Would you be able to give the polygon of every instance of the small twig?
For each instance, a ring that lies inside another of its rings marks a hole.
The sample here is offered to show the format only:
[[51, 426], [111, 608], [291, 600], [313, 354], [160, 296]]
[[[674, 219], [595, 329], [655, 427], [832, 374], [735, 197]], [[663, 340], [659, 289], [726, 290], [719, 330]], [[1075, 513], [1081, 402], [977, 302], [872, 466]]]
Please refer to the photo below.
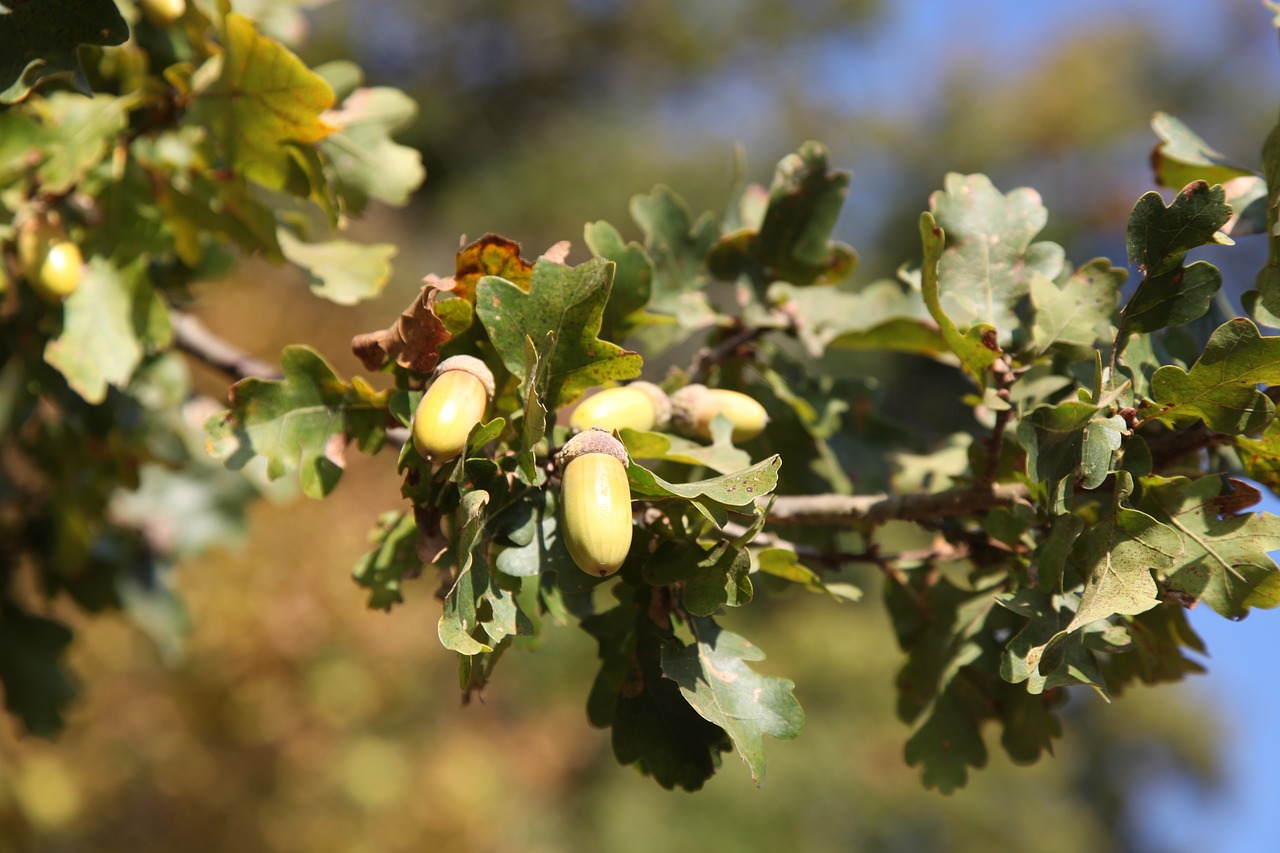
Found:
[[228, 375], [237, 381], [249, 378], [278, 379], [283, 376], [278, 368], [254, 357], [212, 332], [196, 316], [172, 309], [170, 314], [176, 347], [211, 367]]
[[1006, 408], [997, 411], [991, 437], [988, 442], [988, 457], [977, 481], [977, 487], [984, 488], [989, 487], [995, 480], [998, 473], [1005, 432], [1013, 413], [1012, 407], [1008, 406], [1010, 388], [1017, 378], [1017, 374], [1013, 369], [1007, 355], [992, 364], [997, 396], [1006, 404]]
[[786, 525], [807, 524], [846, 527], [873, 526], [893, 520], [924, 521], [974, 514], [999, 506], [1006, 506], [1028, 499], [1028, 486], [1016, 483], [981, 487], [976, 486], [929, 494], [847, 496], [832, 494], [777, 497], [769, 514], [770, 523]]
[[705, 377], [710, 368], [732, 357], [736, 351], [750, 343], [765, 333], [775, 329], [770, 326], [744, 326], [713, 346], [703, 347], [694, 357], [689, 369], [689, 374], [692, 381], [697, 381]]

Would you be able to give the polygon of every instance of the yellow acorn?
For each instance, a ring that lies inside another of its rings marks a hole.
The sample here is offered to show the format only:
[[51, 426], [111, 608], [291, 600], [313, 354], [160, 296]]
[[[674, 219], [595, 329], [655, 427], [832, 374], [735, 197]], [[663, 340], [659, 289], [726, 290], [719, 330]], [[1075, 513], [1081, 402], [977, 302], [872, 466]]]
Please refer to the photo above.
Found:
[[626, 559], [632, 540], [632, 519], [630, 489], [626, 471], [627, 456], [623, 444], [602, 429], [591, 428], [575, 436], [566, 443], [559, 455], [562, 473], [561, 494], [561, 532], [568, 551], [580, 569], [590, 575], [607, 576], [617, 571]]
[[416, 409], [412, 429], [414, 445], [422, 456], [435, 463], [447, 462], [460, 454], [472, 429], [483, 418], [489, 398], [494, 394], [494, 377], [483, 361], [471, 356], [459, 355], [443, 360], [434, 371], [434, 379]]
[[186, 0], [140, 0], [143, 10], [147, 17], [158, 27], [169, 27], [182, 17], [186, 9]]
[[67, 240], [62, 229], [48, 220], [30, 220], [20, 229], [18, 237], [18, 254], [24, 276], [34, 291], [43, 299], [50, 302], [61, 302], [76, 291], [82, 279], [84, 262], [81, 251], [76, 244]]
[[711, 437], [711, 423], [717, 415], [723, 415], [733, 424], [732, 441], [737, 442], [749, 440], [759, 435], [764, 429], [769, 419], [766, 411], [761, 404], [748, 395], [730, 390], [709, 388], [700, 384], [692, 384], [681, 389], [671, 396], [673, 425], [682, 433], [707, 439]]
[[642, 431], [665, 428], [670, 419], [671, 411], [670, 400], [660, 387], [648, 382], [638, 381], [625, 386], [605, 389], [587, 398], [574, 411], [570, 419], [570, 425], [574, 431], [581, 432], [595, 426], [610, 432], [627, 428]]

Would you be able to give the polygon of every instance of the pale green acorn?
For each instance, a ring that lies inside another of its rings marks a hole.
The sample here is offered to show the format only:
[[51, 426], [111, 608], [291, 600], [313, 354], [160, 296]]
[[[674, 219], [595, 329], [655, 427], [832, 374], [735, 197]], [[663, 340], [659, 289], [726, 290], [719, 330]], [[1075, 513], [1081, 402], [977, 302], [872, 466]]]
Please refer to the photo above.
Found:
[[665, 428], [670, 420], [671, 404], [666, 394], [657, 386], [649, 382], [637, 381], [624, 386], [605, 389], [585, 399], [574, 411], [570, 419], [570, 425], [574, 431], [581, 432], [594, 426], [612, 432], [626, 428], [641, 431]]
[[627, 455], [623, 445], [604, 430], [591, 428], [571, 438], [560, 451], [559, 459], [562, 473], [561, 492], [561, 532], [566, 546], [575, 563], [582, 571], [595, 576], [608, 576], [617, 571], [626, 559], [632, 540], [632, 519], [630, 490], [626, 470]]
[[732, 440], [739, 443], [756, 437], [763, 431], [769, 420], [766, 410], [753, 398], [743, 393], [730, 390], [709, 388], [700, 384], [691, 384], [674, 393], [671, 398], [673, 424], [681, 433], [706, 439], [711, 438], [711, 423], [717, 415], [724, 415], [733, 425]]
[[421, 455], [434, 463], [442, 463], [457, 457], [463, 450], [470, 432], [483, 417], [489, 400], [495, 391], [493, 374], [482, 361], [471, 356], [459, 355], [443, 360], [434, 371], [435, 377], [416, 409], [412, 429], [414, 446]]

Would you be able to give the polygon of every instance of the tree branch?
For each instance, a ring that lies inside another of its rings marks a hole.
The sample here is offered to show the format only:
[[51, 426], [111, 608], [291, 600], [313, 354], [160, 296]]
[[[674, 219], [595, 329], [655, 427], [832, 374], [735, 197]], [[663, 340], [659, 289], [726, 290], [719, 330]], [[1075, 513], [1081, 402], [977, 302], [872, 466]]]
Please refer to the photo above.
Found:
[[921, 521], [972, 514], [996, 507], [1010, 505], [1027, 499], [1029, 492], [1025, 485], [1017, 483], [955, 489], [932, 494], [880, 495], [847, 496], [830, 494], [776, 497], [769, 515], [770, 523], [785, 525], [807, 524], [852, 527], [881, 524], [892, 520]]
[[278, 379], [283, 376], [278, 368], [254, 357], [212, 332], [196, 316], [177, 310], [171, 310], [170, 315], [176, 347], [207, 365], [226, 374], [237, 381], [249, 378]]

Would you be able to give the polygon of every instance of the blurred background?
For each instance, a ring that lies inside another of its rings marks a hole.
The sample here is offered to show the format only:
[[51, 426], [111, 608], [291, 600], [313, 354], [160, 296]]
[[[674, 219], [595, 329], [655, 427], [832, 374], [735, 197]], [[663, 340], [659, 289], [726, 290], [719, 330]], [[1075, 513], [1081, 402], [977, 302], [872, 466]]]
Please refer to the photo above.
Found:
[[[1057, 759], [1015, 769], [994, 749], [991, 765], [950, 798], [925, 792], [901, 758], [906, 729], [894, 719], [891, 680], [901, 660], [871, 577], [864, 603], [838, 605], [797, 590], [725, 618], [770, 654], [762, 669], [794, 679], [808, 722], [799, 741], [769, 744], [769, 777], [758, 791], [735, 756], [701, 793], [669, 793], [613, 761], [607, 734], [590, 729], [583, 708], [594, 670], [595, 644], [578, 629], [551, 630], [537, 652], [512, 651], [482, 702], [460, 706], [454, 657], [436, 641], [438, 608], [429, 579], [407, 589], [408, 603], [391, 614], [368, 611], [349, 573], [379, 512], [396, 507], [394, 460], [354, 458], [338, 492], [326, 502], [262, 502], [252, 514], [241, 545], [180, 567], [175, 583], [189, 610], [190, 630], [180, 657], [120, 619], [65, 615], [83, 635], [72, 660], [84, 694], [57, 744], [24, 737], [0, 719], [0, 851], [742, 851], [787, 849], [810, 851], [1247, 851], [1269, 849], [1280, 748], [1264, 727], [1280, 694], [1254, 660], [1280, 642], [1280, 621], [1267, 612], [1233, 625], [1200, 608], [1192, 617], [1210, 647], [1209, 674], [1182, 686], [1131, 691], [1109, 707], [1082, 691], [1072, 695]], [[365, 68], [367, 84], [403, 87], [422, 105], [418, 121], [399, 138], [423, 150], [429, 179], [407, 209], [374, 208], [355, 235], [400, 244], [396, 276], [383, 298], [354, 310], [314, 299], [300, 280], [255, 262], [201, 289], [202, 315], [214, 330], [271, 362], [287, 342], [314, 344], [347, 376], [361, 369], [347, 347], [353, 334], [387, 325], [429, 272], [449, 274], [460, 238], [495, 231], [524, 243], [526, 257], [568, 238], [582, 261], [582, 224], [604, 218], [637, 239], [626, 209], [631, 196], [666, 182], [699, 210], [722, 210], [733, 188], [741, 144], [747, 178], [767, 182], [776, 159], [812, 137], [854, 176], [838, 237], [859, 249], [862, 280], [888, 274], [919, 251], [915, 220], [948, 171], [985, 171], [1002, 190], [1034, 185], [1051, 211], [1047, 232], [1077, 263], [1102, 254], [1123, 265], [1125, 220], [1137, 196], [1150, 189], [1151, 113], [1171, 111], [1239, 164], [1256, 167], [1280, 100], [1280, 51], [1270, 14], [1256, 0], [1082, 0], [1069, 4], [863, 0], [496, 0], [427, 4], [411, 0], [339, 1], [307, 9], [301, 31], [283, 3], [255, 3], [288, 23], [310, 65], [347, 56]], [[1253, 238], [1202, 255], [1222, 267], [1232, 296], [1249, 286], [1266, 250]], [[226, 380], [200, 372], [202, 389], [221, 397]]]

